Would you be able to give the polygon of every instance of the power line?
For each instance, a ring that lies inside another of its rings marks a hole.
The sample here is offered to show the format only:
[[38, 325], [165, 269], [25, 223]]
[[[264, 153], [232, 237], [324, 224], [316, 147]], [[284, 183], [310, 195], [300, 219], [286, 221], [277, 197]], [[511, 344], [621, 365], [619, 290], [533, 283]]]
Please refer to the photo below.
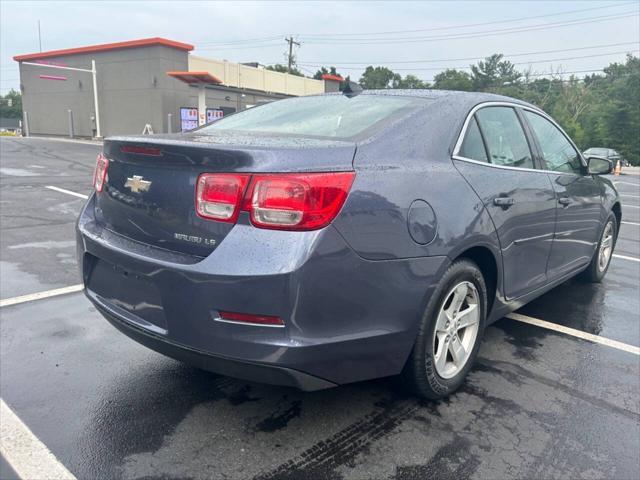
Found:
[[[488, 55], [481, 56], [458, 58], [435, 59], [429, 60], [416, 60], [394, 61], [354, 62], [338, 62], [339, 65], [348, 65], [397, 64], [428, 63], [451, 61], [467, 61], [480, 60], [486, 58]], [[564, 49], [549, 50], [510, 54], [504, 54], [504, 57], [513, 57], [534, 55], [538, 54], [557, 53], [611, 47], [615, 46], [634, 45], [640, 45], [640, 41], [630, 41], [632, 42], [627, 42], [589, 46]], [[336, 62], [332, 61], [313, 61], [309, 60], [305, 64], [319, 64], [336, 66]]]
[[279, 36], [262, 37], [246, 39], [231, 40], [225, 41], [212, 41], [198, 42], [199, 45], [213, 45], [220, 46], [241, 44], [248, 43], [252, 43], [252, 44], [265, 42], [277, 40], [280, 40], [281, 35], [277, 35]]
[[258, 45], [237, 46], [225, 47], [226, 46], [216, 47], [200, 48], [196, 47], [196, 51], [207, 51], [218, 50], [216, 51], [223, 50], [225, 51], [230, 50], [234, 50], [251, 49], [260, 48], [281, 47], [281, 41], [272, 44]]
[[568, 21], [562, 22], [555, 22], [532, 25], [522, 27], [474, 32], [439, 36], [425, 37], [410, 37], [391, 39], [331, 39], [316, 41], [310, 39], [305, 42], [311, 44], [367, 45], [383, 45], [403, 43], [417, 43], [446, 40], [474, 38], [518, 33], [543, 29], [559, 28], [613, 20], [624, 18], [636, 17], [640, 12], [636, 10], [613, 15], [608, 15]]
[[[529, 64], [553, 62], [566, 60], [570, 60], [602, 57], [611, 55], [640, 52], [640, 49], [636, 49], [632, 50], [626, 50], [593, 55], [589, 55], [548, 59], [537, 60], [521, 62], [512, 62], [513, 65], [525, 65]], [[450, 66], [428, 67], [402, 68], [394, 68], [393, 71], [430, 71], [452, 69], [467, 69], [471, 68], [468, 65], [464, 66]], [[346, 70], [361, 70], [362, 67], [346, 67], [339, 64], [330, 63], [329, 65]], [[325, 65], [306, 63], [299, 64], [311, 67], [320, 67]]]
[[[375, 38], [371, 39], [345, 38], [338, 37], [350, 37], [362, 35], [386, 35], [435, 31], [468, 28], [478, 26], [491, 25], [558, 16], [597, 10], [637, 5], [635, 2], [617, 4], [555, 13], [487, 22], [439, 27], [426, 29], [393, 31], [385, 32], [318, 34], [297, 34], [309, 38], [309, 43], [338, 43], [348, 42], [352, 44], [358, 44], [352, 42], [369, 42], [373, 43], [400, 42], [419, 39], [419, 37], [398, 38], [394, 39]], [[218, 47], [236, 46], [237, 49], [243, 48], [256, 48], [276, 46], [273, 42], [280, 39], [282, 35], [223, 41], [212, 41], [198, 42], [199, 45]], [[555, 22], [557, 24], [567, 23], [567, 26], [575, 24], [590, 23], [589, 20], [596, 19], [616, 18], [626, 12], [620, 12], [616, 14]], [[486, 32], [466, 32], [468, 33], [452, 34], [452, 39], [465, 35], [474, 35]], [[525, 27], [513, 27], [499, 31], [517, 30]], [[531, 27], [542, 27], [555, 24], [553, 23], [536, 25]], [[267, 46], [259, 44], [269, 43]], [[431, 40], [431, 36], [426, 38]], [[330, 37], [324, 39], [321, 37]], [[450, 37], [446, 36], [442, 39]]]
[[627, 2], [614, 5], [609, 5], [584, 9], [574, 10], [549, 14], [530, 16], [487, 22], [439, 27], [425, 29], [411, 30], [405, 30], [381, 32], [342, 33], [326, 34], [297, 34], [309, 37], [340, 36], [375, 35], [386, 35], [423, 32], [467, 28], [472, 27], [506, 23], [515, 22], [540, 18], [545, 18], [559, 16], [596, 10], [607, 9], [632, 5], [636, 5], [636, 2]]

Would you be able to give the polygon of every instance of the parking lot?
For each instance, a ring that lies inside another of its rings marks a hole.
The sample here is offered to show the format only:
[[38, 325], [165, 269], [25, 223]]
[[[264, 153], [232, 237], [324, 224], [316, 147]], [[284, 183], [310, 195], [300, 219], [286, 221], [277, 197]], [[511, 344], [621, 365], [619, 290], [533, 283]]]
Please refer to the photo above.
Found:
[[[487, 329], [478, 362], [462, 389], [443, 403], [426, 402], [404, 394], [390, 378], [309, 393], [286, 388], [247, 383], [191, 368], [148, 350], [120, 334], [102, 318], [78, 289], [74, 225], [90, 186], [98, 144], [36, 138], [0, 138], [0, 299], [0, 382], [1, 398], [63, 466], [77, 478], [223, 478], [227, 479], [324, 478], [386, 479], [465, 478], [639, 478], [640, 466], [640, 176], [632, 168], [613, 178], [623, 198], [623, 220], [612, 264], [603, 284], [593, 285], [571, 280], [521, 309], [514, 318], [504, 318]], [[23, 442], [5, 443], [9, 458], [24, 458]], [[39, 299], [29, 295], [67, 287], [66, 293]], [[0, 478], [15, 477], [5, 458], [0, 463]]]

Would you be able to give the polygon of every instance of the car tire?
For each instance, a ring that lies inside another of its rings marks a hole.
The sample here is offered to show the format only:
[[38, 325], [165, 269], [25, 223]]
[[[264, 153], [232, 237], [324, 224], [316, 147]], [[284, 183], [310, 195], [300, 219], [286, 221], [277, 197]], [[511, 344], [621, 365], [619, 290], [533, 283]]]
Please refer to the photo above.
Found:
[[[486, 321], [487, 290], [484, 278], [478, 266], [470, 259], [459, 259], [451, 264], [442, 277], [425, 310], [414, 346], [401, 375], [402, 384], [414, 393], [422, 397], [433, 400], [444, 398], [458, 389], [463, 383], [477, 356]], [[459, 352], [461, 345], [467, 358], [457, 366], [453, 352]], [[477, 320], [475, 331], [470, 330], [471, 324], [463, 329], [457, 330], [458, 325]], [[454, 313], [465, 288], [467, 293]], [[476, 316], [470, 317], [475, 310], [470, 306], [475, 303]], [[455, 319], [465, 311], [469, 311], [466, 316]]]
[[[583, 272], [581, 276], [583, 280], [593, 283], [600, 283], [604, 277], [610, 264], [617, 237], [618, 228], [617, 219], [613, 212], [610, 212], [601, 234], [598, 244], [588, 267]], [[606, 242], [608, 242], [608, 254], [606, 249], [607, 247]]]

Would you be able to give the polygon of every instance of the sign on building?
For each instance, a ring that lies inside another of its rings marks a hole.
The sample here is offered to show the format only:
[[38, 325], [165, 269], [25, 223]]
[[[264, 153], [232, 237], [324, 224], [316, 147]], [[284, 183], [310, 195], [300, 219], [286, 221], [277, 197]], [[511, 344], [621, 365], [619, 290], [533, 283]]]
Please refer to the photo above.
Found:
[[224, 111], [221, 109], [207, 108], [206, 113], [206, 123], [208, 124], [220, 119], [224, 116]]
[[198, 126], [198, 109], [194, 107], [180, 107], [181, 129], [182, 132], [188, 131], [194, 129]]

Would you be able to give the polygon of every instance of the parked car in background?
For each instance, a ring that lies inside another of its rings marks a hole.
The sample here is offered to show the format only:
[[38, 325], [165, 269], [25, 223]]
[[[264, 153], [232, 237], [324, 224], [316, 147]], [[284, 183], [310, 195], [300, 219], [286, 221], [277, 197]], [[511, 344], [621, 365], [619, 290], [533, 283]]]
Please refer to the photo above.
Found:
[[107, 138], [96, 163], [94, 191], [78, 219], [77, 236], [80, 267], [87, 297], [116, 328], [150, 348], [208, 370], [244, 379], [313, 390], [400, 373], [413, 392], [433, 400], [457, 390], [473, 365], [486, 326], [577, 274], [598, 283], [609, 267], [621, 217], [621, 204], [612, 182], [600, 175], [612, 172], [611, 161], [597, 157], [585, 158], [551, 117], [528, 103], [490, 94], [420, 90], [365, 91], [359, 94], [350, 90], [345, 94], [328, 94], [287, 99], [246, 110], [185, 134]]
[[621, 166], [628, 166], [628, 162], [626, 162], [619, 153], [615, 150], [607, 148], [596, 147], [592, 147], [583, 152], [584, 157], [595, 156], [601, 157], [609, 159], [613, 163], [614, 167], [619, 160]]

